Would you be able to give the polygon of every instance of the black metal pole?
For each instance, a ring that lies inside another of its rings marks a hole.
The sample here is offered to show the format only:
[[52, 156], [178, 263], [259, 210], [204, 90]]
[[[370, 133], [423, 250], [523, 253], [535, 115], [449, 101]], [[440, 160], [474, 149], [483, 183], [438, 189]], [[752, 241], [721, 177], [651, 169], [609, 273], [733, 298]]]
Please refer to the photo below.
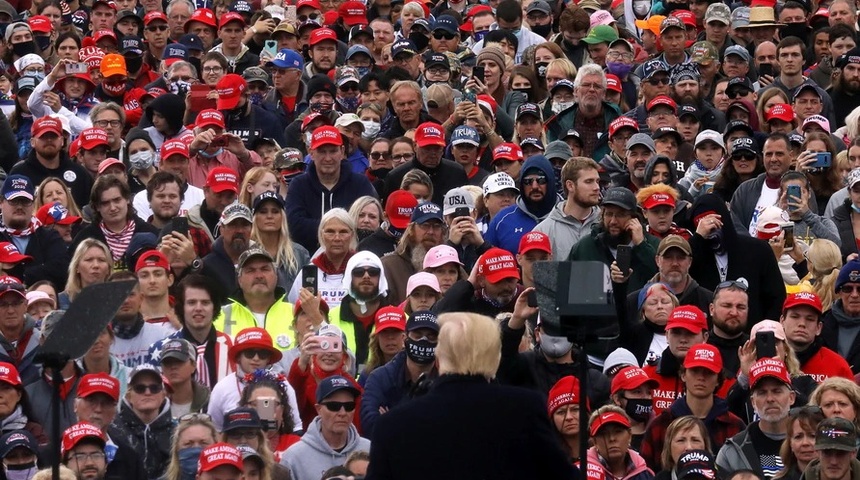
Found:
[[580, 332], [578, 340], [579, 350], [578, 354], [579, 358], [580, 396], [579, 402], [580, 412], [580, 432], [579, 436], [580, 444], [580, 466], [581, 478], [586, 478], [588, 465], [587, 453], [588, 447], [588, 424], [589, 414], [587, 409], [588, 369], [588, 356], [585, 349], [586, 339], [584, 334]]
[[52, 444], [51, 452], [54, 457], [52, 464], [52, 480], [60, 480], [61, 449], [60, 444], [61, 440], [60, 423], [60, 411], [61, 405], [60, 390], [63, 380], [62, 369], [57, 367], [56, 365], [52, 365], [52, 406], [53, 408], [51, 421], [52, 423], [52, 432], [50, 440]]

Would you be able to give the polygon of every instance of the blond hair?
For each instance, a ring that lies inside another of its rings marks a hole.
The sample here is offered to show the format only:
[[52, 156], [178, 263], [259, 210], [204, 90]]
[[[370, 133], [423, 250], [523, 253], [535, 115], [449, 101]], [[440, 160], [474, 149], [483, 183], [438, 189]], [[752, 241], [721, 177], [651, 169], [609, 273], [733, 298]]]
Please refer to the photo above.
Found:
[[651, 185], [638, 190], [636, 196], [637, 203], [641, 206], [645, 200], [654, 194], [665, 194], [671, 196], [676, 201], [681, 197], [677, 190], [670, 186], [662, 183]]
[[852, 404], [855, 415], [854, 423], [856, 427], [860, 428], [860, 387], [854, 381], [840, 377], [830, 377], [817, 386], [810, 396], [809, 405], [819, 406], [824, 393], [828, 391], [835, 391], [846, 396]]
[[436, 350], [436, 357], [440, 374], [482, 375], [488, 379], [494, 378], [499, 367], [501, 356], [501, 335], [499, 324], [489, 317], [479, 314], [463, 312], [442, 314], [439, 318], [440, 328]]
[[809, 264], [809, 277], [815, 280], [812, 286], [812, 290], [818, 295], [822, 303], [826, 308], [833, 304], [835, 300], [835, 284], [841, 268], [843, 265], [840, 249], [835, 243], [828, 239], [818, 238], [812, 242], [806, 254]]
[[170, 459], [165, 474], [165, 480], [180, 480], [181, 476], [181, 471], [179, 461], [179, 440], [184, 431], [193, 426], [202, 426], [207, 428], [211, 431], [212, 437], [212, 444], [218, 441], [217, 431], [212, 421], [202, 416], [198, 416], [185, 421], [180, 421], [176, 427], [171, 438]]
[[83, 287], [80, 275], [77, 270], [87, 251], [91, 248], [98, 248], [102, 250], [104, 254], [109, 267], [106, 271], [105, 282], [111, 271], [110, 267], [113, 262], [112, 256], [108, 246], [100, 241], [93, 238], [88, 238], [81, 241], [76, 248], [68, 268], [68, 277], [65, 291], [68, 296], [70, 301], [73, 300]]
[[677, 434], [696, 428], [697, 428], [705, 444], [705, 451], [712, 452], [711, 440], [707, 428], [700, 419], [691, 415], [680, 417], [671, 422], [667, 428], [661, 456], [661, 463], [664, 470], [672, 471], [676, 464], [676, 459], [672, 458], [671, 449], [671, 445], [672, 441]]
[[64, 191], [67, 198], [67, 205], [64, 205], [68, 211], [70, 215], [82, 217], [82, 214], [73, 197], [70, 189], [63, 180], [56, 177], [46, 177], [39, 185], [36, 190], [36, 196], [34, 204], [34, 210], [37, 211], [46, 204], [42, 196], [46, 185], [52, 182], [58, 183]]
[[280, 184], [279, 176], [274, 173], [272, 169], [266, 167], [258, 166], [259, 167], [254, 167], [247, 171], [242, 182], [239, 193], [238, 202], [247, 206], [249, 209], [252, 208], [253, 199], [249, 190], [248, 187], [257, 183], [267, 174], [273, 175], [278, 183]]

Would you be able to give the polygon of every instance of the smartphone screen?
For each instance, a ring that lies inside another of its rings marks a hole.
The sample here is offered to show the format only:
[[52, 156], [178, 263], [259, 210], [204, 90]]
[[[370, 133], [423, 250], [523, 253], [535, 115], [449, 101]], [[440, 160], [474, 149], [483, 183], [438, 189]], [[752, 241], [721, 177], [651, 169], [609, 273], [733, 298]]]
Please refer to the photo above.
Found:
[[189, 226], [187, 217], [176, 217], [171, 221], [173, 229], [172, 230], [176, 232], [182, 233], [183, 235], [188, 236], [189, 230]]
[[765, 75], [773, 77], [773, 68], [771, 64], [767, 63], [764, 63], [759, 65], [758, 69], [759, 71], [759, 75], [763, 76]]
[[318, 268], [314, 265], [307, 265], [302, 268], [302, 288], [305, 288], [310, 291], [313, 295], [317, 295], [317, 282]]
[[765, 332], [757, 332], [755, 341], [756, 347], [756, 355], [757, 359], [766, 358], [771, 358], [776, 356], [775, 336], [773, 331], [769, 331]]
[[273, 40], [266, 40], [265, 43], [264, 50], [270, 54], [273, 59], [276, 56], [277, 52], [277, 41]]
[[621, 270], [622, 274], [626, 275], [630, 269], [632, 257], [632, 248], [628, 245], [619, 245], [617, 248], [616, 261], [618, 268]]
[[476, 66], [474, 67], [473, 68], [473, 77], [483, 83], [485, 82], [484, 75], [485, 75], [485, 71], [484, 67]]

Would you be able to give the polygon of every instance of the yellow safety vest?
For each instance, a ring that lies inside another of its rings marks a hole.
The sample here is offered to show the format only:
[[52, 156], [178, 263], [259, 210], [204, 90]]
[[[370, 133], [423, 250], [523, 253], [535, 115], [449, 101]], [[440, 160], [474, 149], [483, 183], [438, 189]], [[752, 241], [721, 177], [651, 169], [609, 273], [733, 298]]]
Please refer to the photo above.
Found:
[[341, 318], [341, 307], [340, 305], [329, 311], [329, 323], [339, 328], [344, 333], [346, 340], [346, 347], [354, 353], [357, 345], [355, 335], [355, 328], [353, 323], [344, 321]]
[[[293, 335], [292, 325], [294, 308], [292, 304], [287, 302], [282, 298], [275, 302], [266, 313], [265, 322], [265, 330], [271, 335], [275, 348], [285, 351], [293, 347], [292, 343]], [[218, 317], [213, 322], [216, 329], [234, 338], [243, 329], [257, 326], [256, 320], [253, 314], [248, 308], [237, 301], [233, 302], [223, 307]]]

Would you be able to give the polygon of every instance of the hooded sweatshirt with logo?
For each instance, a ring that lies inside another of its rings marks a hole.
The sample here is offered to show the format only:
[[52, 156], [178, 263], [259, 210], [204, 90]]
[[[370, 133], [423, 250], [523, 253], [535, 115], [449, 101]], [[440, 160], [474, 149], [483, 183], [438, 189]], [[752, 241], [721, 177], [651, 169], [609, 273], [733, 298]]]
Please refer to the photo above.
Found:
[[544, 186], [548, 191], [539, 202], [529, 200], [523, 196], [518, 197], [516, 203], [500, 211], [492, 220], [484, 237], [486, 241], [495, 246], [505, 249], [515, 255], [518, 253], [519, 243], [522, 236], [535, 228], [537, 224], [549, 216], [557, 202], [558, 198], [554, 191], [555, 175], [550, 162], [542, 155], [536, 155], [527, 159], [522, 166], [519, 183], [520, 192], [525, 192], [523, 179], [528, 175], [533, 174], [530, 170], [538, 170], [546, 176], [547, 182]]
[[343, 465], [350, 454], [355, 451], [370, 451], [371, 444], [370, 440], [359, 436], [358, 432], [354, 426], [350, 425], [346, 445], [340, 450], [333, 449], [323, 437], [321, 430], [321, 419], [317, 416], [311, 423], [300, 441], [292, 446], [282, 455], [281, 464], [289, 468], [292, 478], [297, 480], [322, 478], [324, 472], [333, 467]]

